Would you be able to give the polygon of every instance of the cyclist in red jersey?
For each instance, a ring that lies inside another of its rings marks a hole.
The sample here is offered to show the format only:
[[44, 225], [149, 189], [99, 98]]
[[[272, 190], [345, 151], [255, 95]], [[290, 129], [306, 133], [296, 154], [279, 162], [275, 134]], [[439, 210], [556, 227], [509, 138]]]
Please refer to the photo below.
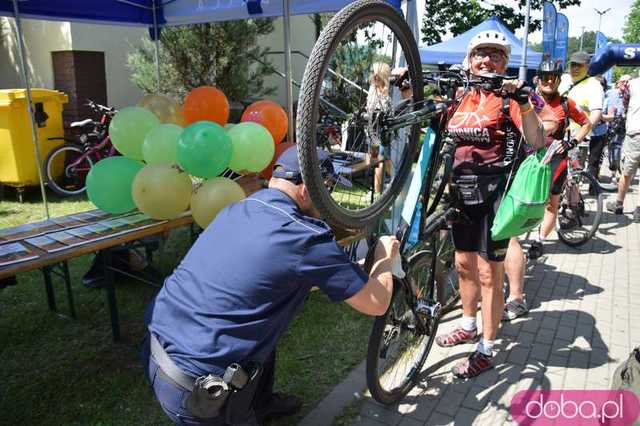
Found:
[[[556, 139], [564, 141], [557, 154], [552, 161], [553, 179], [550, 201], [546, 209], [545, 216], [540, 229], [540, 240], [533, 243], [529, 252], [529, 257], [534, 258], [542, 255], [542, 242], [553, 230], [557, 218], [558, 206], [561, 191], [567, 175], [567, 152], [583, 140], [589, 133], [592, 126], [586, 113], [572, 100], [568, 98], [564, 98], [559, 95], [558, 88], [563, 70], [561, 65], [543, 62], [540, 68], [538, 90], [561, 122], [561, 127], [553, 134], [549, 144]], [[570, 139], [566, 139], [566, 133], [570, 119], [581, 126]]]
[[[471, 223], [455, 223], [452, 228], [463, 309], [463, 316], [459, 327], [449, 334], [438, 336], [436, 341], [441, 347], [476, 341], [478, 337], [476, 324], [477, 306], [481, 294], [482, 306], [483, 337], [474, 353], [452, 369], [453, 375], [464, 378], [472, 377], [492, 367], [493, 342], [496, 337], [504, 304], [502, 285], [504, 277], [504, 260], [509, 240], [492, 241], [490, 232], [498, 205], [505, 190], [508, 176], [518, 155], [518, 145], [523, 136], [525, 142], [537, 149], [545, 145], [545, 134], [543, 123], [526, 95], [522, 96], [519, 89], [524, 82], [513, 80], [503, 82], [502, 90], [518, 98], [516, 100], [505, 100], [491, 91], [472, 89], [466, 93], [449, 121], [448, 132], [457, 143], [452, 182], [458, 196], [460, 209], [471, 219]], [[511, 47], [504, 34], [496, 31], [482, 31], [470, 41], [465, 61], [471, 74], [479, 75], [495, 73], [505, 74]]]
[[[562, 140], [563, 144], [558, 149], [551, 163], [552, 169], [552, 183], [550, 200], [546, 207], [545, 215], [540, 229], [538, 241], [533, 241], [528, 253], [530, 259], [535, 259], [542, 255], [542, 242], [552, 231], [556, 222], [560, 195], [567, 176], [567, 151], [574, 147], [588, 135], [591, 128], [591, 124], [586, 113], [572, 100], [559, 94], [558, 88], [563, 70], [560, 63], [552, 61], [543, 61], [539, 66], [537, 78], [537, 92], [544, 100], [556, 117], [559, 126], [547, 139], [547, 146], [556, 140]], [[524, 293], [524, 277], [525, 263], [524, 254], [517, 238], [513, 238], [510, 242], [505, 263], [505, 267], [509, 280], [509, 296], [503, 312], [503, 320], [509, 321], [526, 314], [528, 310]], [[571, 119], [581, 126], [575, 135], [575, 139], [568, 139], [564, 136]]]

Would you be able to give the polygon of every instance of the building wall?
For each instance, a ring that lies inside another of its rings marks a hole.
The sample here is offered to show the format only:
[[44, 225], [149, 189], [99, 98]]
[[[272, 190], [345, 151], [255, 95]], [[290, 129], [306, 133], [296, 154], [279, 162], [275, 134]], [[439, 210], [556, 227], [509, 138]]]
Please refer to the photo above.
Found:
[[[105, 61], [107, 84], [107, 99], [111, 106], [122, 107], [135, 104], [142, 94], [130, 81], [126, 58], [131, 47], [139, 44], [141, 39], [147, 32], [146, 28], [102, 25], [23, 19], [22, 24], [30, 79], [33, 87], [53, 88], [54, 84], [51, 51], [80, 50], [103, 51], [105, 55]], [[0, 27], [3, 31], [2, 43], [0, 43], [0, 63], [0, 88], [4, 89], [21, 87], [20, 67], [15, 32], [15, 21], [11, 18], [0, 17]]]
[[[315, 42], [315, 28], [312, 19], [312, 15], [291, 16], [291, 47], [293, 51], [298, 50], [309, 56]], [[269, 47], [271, 51], [284, 51], [283, 19], [279, 18], [274, 21], [274, 31], [270, 34], [261, 38], [258, 43], [264, 47]], [[266, 86], [276, 87], [277, 93], [271, 98], [285, 107], [286, 102], [286, 87], [285, 80], [276, 74], [266, 79]], [[292, 56], [292, 75], [294, 81], [301, 82], [304, 71], [307, 61], [305, 57], [294, 53]], [[273, 54], [267, 56], [276, 70], [285, 73], [284, 58], [284, 54]], [[294, 101], [296, 101], [298, 96], [298, 89], [294, 84], [293, 88], [294, 94]]]
[[74, 23], [70, 24], [73, 50], [84, 50], [103, 51], [105, 55], [105, 66], [107, 89], [107, 97], [109, 105], [118, 108], [135, 105], [143, 94], [130, 80], [130, 71], [127, 65], [127, 53], [135, 46], [140, 44], [142, 38], [149, 33], [146, 28], [126, 26], [117, 26]]
[[[27, 66], [32, 87], [53, 88], [53, 71], [51, 55], [51, 50], [68, 50], [72, 48], [70, 26], [69, 22], [59, 22], [25, 19], [21, 21], [25, 45]], [[0, 89], [6, 89], [22, 87], [20, 64], [15, 28], [15, 20], [11, 18], [0, 17], [0, 28], [2, 32], [2, 40], [0, 47]]]

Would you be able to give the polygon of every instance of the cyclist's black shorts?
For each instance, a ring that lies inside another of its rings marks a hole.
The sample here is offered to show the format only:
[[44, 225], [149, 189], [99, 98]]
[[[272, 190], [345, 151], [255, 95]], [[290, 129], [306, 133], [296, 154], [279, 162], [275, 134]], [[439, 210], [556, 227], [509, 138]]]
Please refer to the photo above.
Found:
[[[491, 229], [497, 211], [505, 191], [504, 184], [492, 192], [492, 197], [483, 204], [474, 206], [462, 205], [458, 206], [466, 216], [470, 219], [470, 223], [454, 223], [452, 227], [452, 231], [455, 249], [458, 251], [471, 252], [477, 252], [484, 258], [491, 261], [504, 261], [509, 243], [509, 239], [494, 241], [491, 238]], [[504, 182], [506, 185], [506, 176]]]
[[551, 195], [558, 195], [562, 193], [563, 186], [566, 180], [567, 176], [567, 157], [566, 155], [563, 157], [554, 156], [551, 162], [552, 176]]

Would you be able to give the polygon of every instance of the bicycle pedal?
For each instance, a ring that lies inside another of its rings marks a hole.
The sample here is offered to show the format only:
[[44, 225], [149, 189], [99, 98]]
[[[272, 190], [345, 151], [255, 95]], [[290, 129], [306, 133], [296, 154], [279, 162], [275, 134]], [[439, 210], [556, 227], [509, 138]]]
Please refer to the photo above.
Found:
[[418, 300], [416, 307], [416, 314], [424, 319], [431, 319], [436, 317], [439, 315], [441, 308], [440, 302], [433, 303], [428, 301], [422, 300]]

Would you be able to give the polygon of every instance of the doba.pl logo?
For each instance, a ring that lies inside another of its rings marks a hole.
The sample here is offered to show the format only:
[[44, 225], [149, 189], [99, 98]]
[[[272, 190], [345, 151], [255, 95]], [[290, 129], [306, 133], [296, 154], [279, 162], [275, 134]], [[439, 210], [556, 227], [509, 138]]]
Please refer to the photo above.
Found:
[[589, 391], [567, 390], [562, 391], [530, 390], [517, 392], [512, 400], [510, 408], [510, 414], [515, 421], [524, 426], [529, 425], [543, 426], [562, 423], [599, 426], [603, 425], [620, 426], [628, 426], [633, 424], [640, 414], [640, 400], [633, 392], [625, 390], [607, 390]]

